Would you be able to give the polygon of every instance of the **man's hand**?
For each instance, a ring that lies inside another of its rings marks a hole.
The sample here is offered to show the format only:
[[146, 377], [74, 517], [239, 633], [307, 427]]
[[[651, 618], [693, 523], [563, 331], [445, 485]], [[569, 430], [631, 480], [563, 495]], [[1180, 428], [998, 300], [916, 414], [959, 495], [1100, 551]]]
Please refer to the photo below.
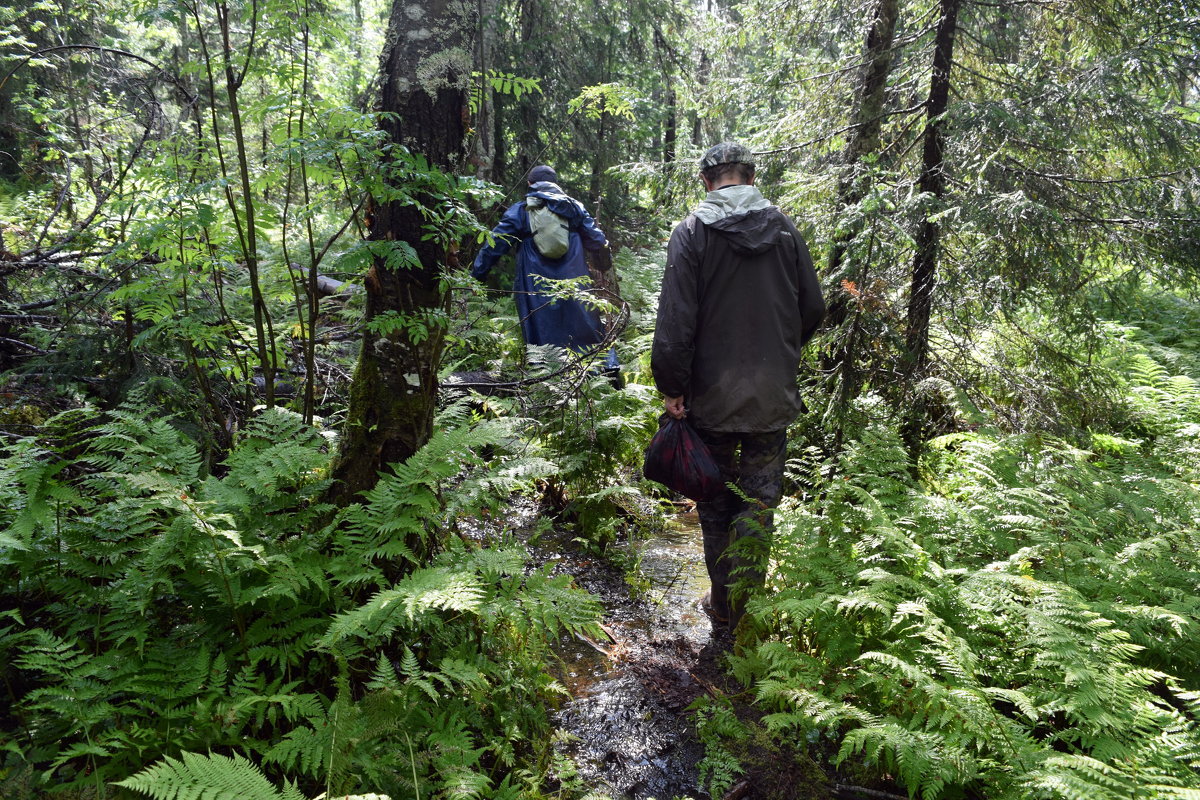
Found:
[[684, 395], [675, 397], [667, 397], [664, 401], [664, 405], [668, 414], [675, 419], [685, 419], [687, 412], [684, 402]]

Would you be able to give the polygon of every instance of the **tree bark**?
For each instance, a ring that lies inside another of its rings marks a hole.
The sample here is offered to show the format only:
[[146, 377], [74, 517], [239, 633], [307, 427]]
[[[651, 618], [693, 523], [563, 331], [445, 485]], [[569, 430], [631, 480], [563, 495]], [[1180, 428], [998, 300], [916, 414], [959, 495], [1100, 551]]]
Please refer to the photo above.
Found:
[[[541, 121], [539, 112], [541, 100], [529, 93], [517, 100], [517, 125], [515, 171], [514, 182], [524, 185], [524, 178], [532, 167], [542, 163], [544, 148], [540, 132]], [[520, 25], [521, 47], [519, 52], [527, 59], [527, 66], [522, 66], [520, 70], [540, 74], [539, 63], [542, 49], [539, 0], [520, 0]]]
[[[16, 261], [16, 256], [7, 252], [5, 245], [4, 230], [0, 226], [0, 307], [11, 307], [13, 301], [8, 282], [9, 271], [4, 262]], [[11, 322], [6, 319], [0, 318], [0, 372], [6, 371], [14, 366], [16, 362], [15, 353], [13, 349], [8, 343], [13, 341], [12, 337]]]
[[[380, 471], [413, 455], [430, 438], [437, 395], [437, 377], [445, 331], [436, 321], [448, 305], [448, 293], [442, 279], [442, 270], [456, 268], [456, 248], [425, 234], [422, 212], [413, 203], [376, 198], [368, 239], [379, 242], [404, 242], [415, 251], [418, 263], [407, 268], [388, 268], [383, 254], [377, 255], [366, 277], [366, 320], [360, 357], [352, 385], [349, 412], [340, 452], [332, 469], [336, 484], [330, 495], [335, 502], [346, 503], [375, 484]], [[443, 0], [417, 4], [394, 0], [382, 62], [384, 75], [380, 110], [385, 113], [380, 126], [394, 146], [425, 156], [431, 168], [452, 172], [465, 166], [467, 91], [473, 64], [466, 33], [473, 29], [472, 5]], [[375, 333], [370, 323], [389, 312], [405, 320], [426, 320], [428, 335], [412, 335], [406, 326]], [[417, 197], [426, 205], [437, 205], [438, 197]]]
[[[707, 86], [710, 68], [710, 60], [707, 52], [702, 50], [700, 54], [698, 66], [695, 76], [695, 87], [694, 94], [701, 95]], [[692, 111], [692, 123], [691, 138], [693, 146], [699, 148], [706, 148], [715, 142], [707, 144], [703, 141], [702, 119], [697, 111]]]
[[[856, 93], [856, 103], [851, 138], [843, 155], [844, 169], [838, 185], [838, 208], [844, 209], [859, 203], [865, 195], [868, 187], [861, 164], [863, 157], [878, 150], [887, 85], [893, 59], [894, 36], [898, 17], [898, 0], [877, 0], [873, 22], [867, 33], [865, 44], [864, 63]], [[847, 246], [857, 231], [847, 230], [836, 235], [830, 249], [828, 275], [836, 278], [840, 271]]]
[[[925, 376], [928, 365], [928, 343], [937, 265], [940, 254], [940, 224], [931, 218], [940, 208], [946, 185], [944, 117], [948, 104], [954, 43], [960, 0], [940, 0], [940, 17], [935, 36], [935, 49], [927, 107], [927, 120], [923, 136], [922, 170], [918, 180], [918, 188], [921, 195], [921, 219], [916, 236], [916, 249], [912, 271], [905, 338], [908, 352], [908, 377], [910, 386], [914, 386]], [[909, 451], [915, 457], [922, 445], [928, 414], [925, 403], [918, 392], [903, 428], [902, 434]]]
[[475, 43], [476, 49], [475, 62], [478, 74], [473, 91], [477, 92], [477, 107], [468, 148], [470, 161], [474, 168], [475, 176], [481, 180], [490, 178], [494, 172], [497, 143], [497, 134], [498, 99], [488, 82], [487, 75], [493, 67], [492, 53], [498, 38], [495, 16], [495, 0], [475, 0], [481, 16], [481, 29]]
[[508, 183], [508, 155], [505, 140], [505, 116], [506, 100], [503, 95], [494, 96], [494, 108], [493, 135], [494, 149], [491, 174], [487, 178], [494, 183], [504, 185]]
[[[598, 131], [592, 159], [589, 187], [589, 196], [594, 213], [598, 220], [603, 199], [603, 177], [609, 161], [607, 156], [610, 113], [601, 113], [598, 122]], [[612, 68], [611, 57], [615, 46], [613, 30], [610, 28], [605, 49], [606, 56], [601, 83], [608, 84], [612, 79]]]
[[22, 153], [19, 133], [20, 127], [16, 119], [16, 113], [10, 93], [12, 89], [5, 87], [0, 87], [0, 179], [11, 181], [17, 181], [21, 176], [21, 163]]
[[922, 218], [918, 228], [907, 317], [906, 342], [910, 357], [910, 374], [919, 378], [925, 371], [928, 359], [928, 336], [937, 263], [940, 251], [940, 224], [931, 218], [943, 197], [946, 185], [944, 155], [945, 136], [943, 116], [948, 106], [953, 50], [960, 0], [940, 0], [941, 13], [936, 33], [934, 58], [927, 107], [927, 122], [924, 130], [922, 168], [917, 187], [924, 198]]
[[[831, 328], [844, 328], [841, 338], [826, 356], [825, 371], [837, 373], [836, 408], [839, 420], [859, 393], [863, 382], [860, 352], [862, 325], [861, 307], [839, 283], [844, 277], [865, 290], [870, 266], [868, 254], [860, 254], [855, 258], [847, 257], [849, 245], [862, 231], [861, 215], [847, 212], [861, 202], [870, 188], [871, 173], [861, 165], [864, 157], [878, 150], [888, 81], [893, 61], [894, 36], [898, 17], [898, 0], [878, 0], [864, 43], [863, 65], [856, 88], [851, 137], [842, 156], [843, 164], [837, 191], [837, 209], [852, 221], [839, 226], [832, 238], [825, 275], [830, 302], [825, 325]], [[839, 421], [833, 441], [833, 452], [840, 451], [845, 430]]]
[[673, 88], [667, 91], [667, 107], [664, 130], [663, 143], [663, 160], [667, 165], [675, 161], [677, 150], [677, 96]]

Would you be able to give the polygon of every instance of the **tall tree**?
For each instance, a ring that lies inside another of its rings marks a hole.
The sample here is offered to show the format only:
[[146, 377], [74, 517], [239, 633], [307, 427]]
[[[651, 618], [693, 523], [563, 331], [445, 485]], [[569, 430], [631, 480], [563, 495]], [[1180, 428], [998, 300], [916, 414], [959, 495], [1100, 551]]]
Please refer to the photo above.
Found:
[[918, 227], [907, 318], [906, 340], [911, 360], [911, 373], [919, 376], [925, 371], [928, 355], [929, 327], [940, 240], [940, 224], [934, 217], [946, 188], [944, 116], [948, 106], [951, 83], [951, 71], [960, 0], [941, 0], [939, 20], [935, 37], [933, 66], [926, 108], [927, 119], [923, 137], [922, 164], [917, 189], [926, 199], [927, 205]]
[[[940, 223], [936, 217], [946, 188], [944, 117], [949, 103], [954, 41], [957, 28], [960, 0], [940, 0], [940, 15], [936, 31], [929, 92], [926, 102], [926, 123], [922, 139], [922, 161], [917, 187], [923, 201], [917, 206], [921, 217], [918, 224], [908, 303], [905, 335], [910, 383], [923, 378], [927, 370], [930, 324], [941, 239]], [[923, 429], [927, 412], [923, 394], [919, 392], [905, 423], [904, 436], [910, 452], [916, 452], [923, 442]]]
[[[859, 81], [855, 91], [855, 104], [852, 116], [850, 138], [843, 154], [845, 166], [838, 183], [837, 205], [842, 209], [853, 206], [862, 200], [866, 193], [868, 177], [863, 166], [863, 158], [878, 151], [885, 110], [886, 93], [893, 60], [893, 47], [899, 10], [899, 0], [877, 0], [874, 14], [866, 32], [863, 61]], [[860, 225], [852, 225], [836, 233], [830, 248], [827, 277], [833, 279], [841, 277], [842, 263], [848, 245]]]
[[[895, 34], [899, 12], [899, 0], [877, 0], [873, 17], [867, 27], [859, 79], [856, 87], [850, 137], [842, 156], [844, 162], [837, 186], [837, 210], [844, 220], [834, 232], [830, 245], [825, 279], [830, 297], [827, 327], [843, 327], [842, 334], [830, 351], [828, 368], [832, 373], [836, 364], [838, 409], [845, 410], [861, 388], [860, 341], [864, 334], [862, 304], [854, 302], [853, 292], [866, 285], [870, 266], [869, 248], [855, 257], [849, 253], [850, 246], [863, 230], [867, 216], [859, 206], [868, 194], [873, 170], [863, 162], [879, 150], [889, 77], [893, 62]], [[844, 426], [838, 423], [835, 431], [833, 451], [841, 449]], [[843, 279], [849, 281], [845, 290], [840, 284]]]
[[475, 24], [473, 6], [448, 0], [417, 4], [394, 0], [382, 60], [381, 128], [391, 143], [383, 183], [375, 193], [369, 237], [375, 258], [367, 276], [364, 332], [341, 449], [334, 465], [334, 500], [345, 502], [374, 485], [380, 471], [411, 456], [431, 435], [448, 297], [444, 271], [457, 265], [457, 246], [444, 225], [454, 225], [446, 206], [454, 181], [448, 176], [464, 165], [469, 83], [473, 66], [469, 37]]

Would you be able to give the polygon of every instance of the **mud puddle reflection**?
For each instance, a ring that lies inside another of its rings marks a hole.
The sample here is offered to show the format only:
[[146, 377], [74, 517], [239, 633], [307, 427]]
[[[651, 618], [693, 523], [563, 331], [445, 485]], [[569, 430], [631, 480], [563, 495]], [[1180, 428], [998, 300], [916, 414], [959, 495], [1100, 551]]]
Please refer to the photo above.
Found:
[[686, 707], [703, 693], [712, 691], [718, 667], [709, 622], [697, 604], [707, 585], [699, 526], [694, 513], [678, 516], [669, 530], [618, 547], [633, 567], [631, 582], [613, 562], [621, 558], [559, 562], [574, 575], [577, 584], [601, 597], [607, 611], [604, 625], [612, 640], [592, 643], [568, 637], [560, 642], [561, 679], [574, 697], [555, 714], [556, 725], [570, 736], [563, 749], [577, 765], [579, 775], [593, 791], [592, 798], [631, 798], [635, 800], [709, 797], [698, 785], [696, 763], [704, 756]]

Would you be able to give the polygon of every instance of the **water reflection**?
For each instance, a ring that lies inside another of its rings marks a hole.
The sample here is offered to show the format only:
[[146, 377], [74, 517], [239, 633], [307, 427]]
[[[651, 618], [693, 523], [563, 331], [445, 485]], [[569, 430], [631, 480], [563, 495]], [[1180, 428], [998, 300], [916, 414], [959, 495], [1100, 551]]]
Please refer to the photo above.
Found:
[[569, 636], [560, 641], [561, 679], [574, 698], [557, 713], [556, 723], [574, 739], [566, 748], [590, 786], [614, 798], [704, 797], [697, 787], [695, 764], [703, 754], [684, 708], [704, 690], [694, 673], [701, 650], [710, 642], [710, 625], [697, 603], [707, 586], [698, 519], [694, 513], [677, 516], [667, 529], [628, 542], [617, 548], [632, 569], [628, 582], [617, 570], [619, 588], [591, 574], [579, 583], [603, 596], [607, 608], [614, 611], [606, 625], [612, 641], [592, 642]]

